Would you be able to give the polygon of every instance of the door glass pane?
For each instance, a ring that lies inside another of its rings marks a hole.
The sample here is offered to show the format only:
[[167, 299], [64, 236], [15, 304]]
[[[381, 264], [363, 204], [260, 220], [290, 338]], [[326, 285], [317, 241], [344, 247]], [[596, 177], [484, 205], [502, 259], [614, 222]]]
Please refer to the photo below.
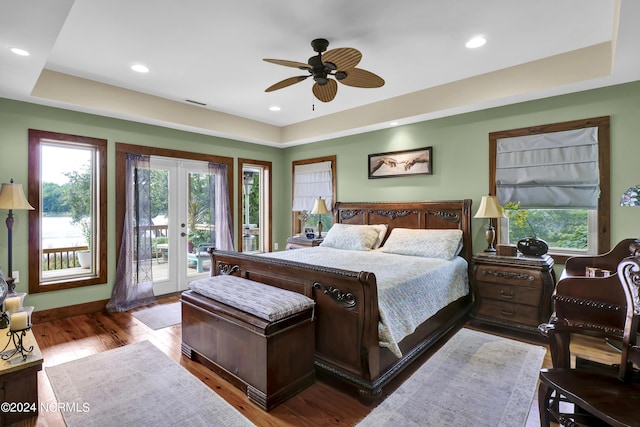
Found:
[[243, 241], [242, 248], [243, 252], [253, 252], [262, 251], [261, 232], [262, 203], [261, 198], [262, 190], [261, 169], [257, 167], [245, 167], [243, 170], [243, 206], [242, 210], [243, 214], [243, 233], [242, 237]]
[[210, 208], [215, 187], [214, 182], [215, 176], [200, 172], [189, 172], [188, 177], [187, 226], [187, 275], [190, 276], [210, 270], [211, 261], [207, 249], [212, 246], [215, 246], [214, 227], [213, 223], [215, 217], [214, 213]]
[[168, 280], [169, 276], [169, 236], [168, 232], [169, 216], [169, 171], [161, 169], [152, 169], [150, 189], [152, 226], [152, 254], [154, 258], [152, 265], [153, 277], [154, 281], [161, 281]]

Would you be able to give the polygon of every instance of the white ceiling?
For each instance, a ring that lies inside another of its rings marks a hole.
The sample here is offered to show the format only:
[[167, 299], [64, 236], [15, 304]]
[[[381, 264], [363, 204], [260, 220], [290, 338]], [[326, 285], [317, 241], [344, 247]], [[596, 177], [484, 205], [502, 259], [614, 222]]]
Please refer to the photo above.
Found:
[[[640, 31], [640, 3], [636, 0], [548, 0], [526, 1], [502, 0], [395, 0], [325, 0], [313, 3], [296, 0], [250, 0], [227, 2], [208, 0], [3, 0], [0, 4], [0, 97], [20, 100], [271, 145], [286, 146], [386, 127], [394, 119], [402, 124], [495, 106], [631, 81], [640, 80], [640, 55], [636, 55]], [[261, 58], [273, 58], [304, 62], [314, 54], [310, 40], [321, 37], [330, 40], [330, 48], [355, 47], [364, 55], [358, 66], [384, 77], [386, 85], [375, 89], [354, 88], [340, 84], [336, 98], [328, 104], [313, 99], [311, 79], [271, 93], [263, 92], [270, 84], [306, 72], [265, 62]], [[463, 46], [470, 37], [485, 34], [487, 45], [471, 51]], [[128, 67], [139, 62], [151, 68], [148, 74], [137, 74]], [[8, 48], [17, 46], [32, 53], [27, 58], [14, 55]], [[202, 108], [186, 102], [187, 98], [207, 105]], [[268, 111], [273, 104], [282, 107], [280, 112]]]

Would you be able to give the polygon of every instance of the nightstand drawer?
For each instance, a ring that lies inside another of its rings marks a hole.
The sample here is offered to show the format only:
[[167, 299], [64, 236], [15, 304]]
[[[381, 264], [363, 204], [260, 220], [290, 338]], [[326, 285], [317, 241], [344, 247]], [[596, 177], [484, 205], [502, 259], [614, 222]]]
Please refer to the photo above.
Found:
[[522, 286], [541, 287], [542, 281], [542, 272], [534, 270], [528, 270], [520, 268], [516, 268], [494, 265], [478, 265], [475, 272], [475, 277], [476, 281], [490, 281], [494, 283]]
[[509, 303], [490, 299], [484, 299], [480, 301], [477, 313], [477, 316], [492, 319], [509, 323], [514, 323], [526, 325], [533, 327], [537, 327], [541, 322], [538, 313], [538, 308], [533, 306]]
[[488, 298], [512, 303], [516, 303], [534, 306], [538, 306], [542, 297], [542, 287], [534, 287], [512, 286], [495, 283], [481, 282], [477, 282], [476, 284], [478, 296], [482, 299]]

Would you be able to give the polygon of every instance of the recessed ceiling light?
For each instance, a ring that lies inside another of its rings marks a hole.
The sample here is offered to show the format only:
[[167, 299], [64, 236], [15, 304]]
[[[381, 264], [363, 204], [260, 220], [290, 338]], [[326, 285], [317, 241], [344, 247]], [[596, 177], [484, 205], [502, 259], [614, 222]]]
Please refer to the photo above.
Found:
[[483, 46], [486, 42], [487, 41], [485, 37], [480, 35], [481, 36], [476, 36], [471, 39], [466, 43], [466, 47], [469, 48], [477, 48]]
[[149, 68], [141, 64], [135, 64], [131, 66], [131, 68], [132, 70], [140, 73], [145, 73], [149, 72]]
[[13, 53], [22, 56], [29, 56], [30, 54], [29, 52], [23, 49], [17, 48], [15, 47], [10, 49]]
[[282, 109], [278, 106], [273, 106], [269, 107], [269, 110], [272, 111], [276, 112], [281, 110]]

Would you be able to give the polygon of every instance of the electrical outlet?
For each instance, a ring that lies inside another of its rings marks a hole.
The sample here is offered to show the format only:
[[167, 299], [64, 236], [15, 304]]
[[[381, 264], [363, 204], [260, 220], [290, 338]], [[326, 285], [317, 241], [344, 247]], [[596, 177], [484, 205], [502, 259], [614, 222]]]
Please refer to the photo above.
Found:
[[276, 241], [276, 243], [274, 243], [274, 250], [278, 251], [277, 250], [279, 249], [279, 245]]
[[19, 271], [13, 271], [12, 274], [13, 280], [14, 278], [14, 283], [17, 284], [19, 283]]

